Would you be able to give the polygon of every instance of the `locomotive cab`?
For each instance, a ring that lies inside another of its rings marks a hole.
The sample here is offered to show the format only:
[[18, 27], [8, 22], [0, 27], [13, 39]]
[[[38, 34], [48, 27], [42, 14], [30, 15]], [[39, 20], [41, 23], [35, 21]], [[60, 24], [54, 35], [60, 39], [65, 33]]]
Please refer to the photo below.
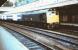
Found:
[[49, 10], [46, 14], [47, 18], [47, 24], [48, 22], [47, 28], [50, 29], [58, 27], [59, 23], [59, 16], [58, 12], [54, 9], [53, 10]]

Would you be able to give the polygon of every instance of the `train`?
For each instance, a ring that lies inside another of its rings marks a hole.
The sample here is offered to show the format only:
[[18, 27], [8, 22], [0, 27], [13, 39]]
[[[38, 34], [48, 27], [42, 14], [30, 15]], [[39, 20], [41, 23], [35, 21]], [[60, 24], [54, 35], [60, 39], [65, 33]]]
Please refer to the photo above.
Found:
[[34, 13], [36, 14], [23, 14], [15, 15], [17, 14], [13, 15], [4, 15], [6, 16], [6, 20], [4, 16], [3, 19], [4, 21], [13, 22], [19, 24], [21, 24], [29, 26], [37, 27], [50, 29], [55, 28], [59, 26], [59, 12], [58, 15], [54, 9], [50, 9], [52, 10], [49, 10], [45, 12], [41, 13], [36, 13], [38, 14]]

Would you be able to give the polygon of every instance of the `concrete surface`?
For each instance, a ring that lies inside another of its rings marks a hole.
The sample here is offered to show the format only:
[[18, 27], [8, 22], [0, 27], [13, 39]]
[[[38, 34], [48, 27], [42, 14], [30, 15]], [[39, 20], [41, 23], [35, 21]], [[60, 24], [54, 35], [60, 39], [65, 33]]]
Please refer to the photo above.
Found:
[[0, 50], [30, 50], [21, 43], [13, 36], [7, 31], [2, 27], [0, 25]]

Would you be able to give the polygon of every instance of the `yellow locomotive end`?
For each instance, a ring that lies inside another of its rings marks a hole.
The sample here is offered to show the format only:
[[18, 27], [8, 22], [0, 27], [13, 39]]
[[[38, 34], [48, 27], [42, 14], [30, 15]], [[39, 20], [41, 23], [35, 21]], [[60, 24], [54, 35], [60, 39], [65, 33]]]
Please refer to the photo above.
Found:
[[48, 11], [46, 14], [47, 18], [48, 28], [52, 28], [57, 27], [57, 26], [59, 23], [59, 14], [56, 14], [56, 11], [51, 12], [53, 11]]

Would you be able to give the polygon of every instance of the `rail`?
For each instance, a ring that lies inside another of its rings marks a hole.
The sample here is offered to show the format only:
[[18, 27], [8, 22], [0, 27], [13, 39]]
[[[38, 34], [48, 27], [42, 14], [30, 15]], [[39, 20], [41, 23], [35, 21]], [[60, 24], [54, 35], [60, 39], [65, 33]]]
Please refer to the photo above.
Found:
[[[34, 29], [30, 28], [28, 28], [21, 26], [23, 27], [16, 25], [12, 24], [14, 25], [10, 24], [2, 24], [5, 26], [13, 30], [20, 32], [26, 36], [30, 37], [35, 40], [39, 42], [44, 45], [49, 46], [47, 47], [52, 48], [53, 45], [53, 47], [57, 46], [58, 48], [62, 48], [64, 50], [77, 50], [78, 48], [78, 42], [77, 44], [78, 40], [76, 39], [78, 39], [78, 38], [77, 38], [72, 37], [63, 35], [50, 32], [39, 30], [32, 28]], [[28, 35], [28, 33], [29, 33], [29, 34]], [[42, 41], [42, 39], [43, 39], [43, 40]], [[52, 45], [52, 43], [53, 43], [53, 44]]]

